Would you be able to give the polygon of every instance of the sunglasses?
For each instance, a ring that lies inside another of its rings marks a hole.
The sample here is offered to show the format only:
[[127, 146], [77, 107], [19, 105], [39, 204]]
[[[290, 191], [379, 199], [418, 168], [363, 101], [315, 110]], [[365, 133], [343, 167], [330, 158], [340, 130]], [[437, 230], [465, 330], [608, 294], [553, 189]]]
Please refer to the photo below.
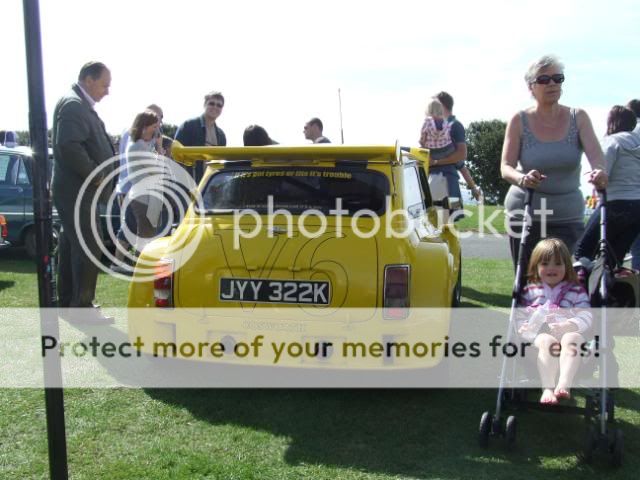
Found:
[[210, 101], [206, 103], [208, 104], [206, 105], [220, 108], [223, 108], [224, 104], [220, 102], [212, 101]]
[[553, 83], [559, 84], [563, 83], [565, 81], [565, 77], [564, 74], [558, 74], [548, 75], [544, 74], [546, 75], [541, 75], [536, 78], [534, 82], [535, 83], [545, 85], [549, 84], [553, 79]]

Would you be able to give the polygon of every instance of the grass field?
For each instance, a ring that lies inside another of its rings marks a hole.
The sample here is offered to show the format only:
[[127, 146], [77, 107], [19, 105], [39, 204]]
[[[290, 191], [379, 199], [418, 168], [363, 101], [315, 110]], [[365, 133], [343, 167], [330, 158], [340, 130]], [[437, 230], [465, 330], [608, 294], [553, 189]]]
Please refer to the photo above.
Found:
[[488, 234], [493, 233], [490, 228], [494, 229], [498, 233], [506, 234], [505, 218], [503, 206], [497, 205], [464, 205], [464, 209], [469, 212], [466, 216], [455, 223], [456, 227], [459, 231], [472, 231], [477, 232], [481, 231]]
[[[477, 429], [481, 412], [494, 408], [495, 390], [222, 390], [117, 389], [111, 390], [74, 389], [65, 391], [66, 418], [70, 476], [74, 479], [429, 479], [510, 479], [528, 478], [565, 479], [570, 476], [612, 479], [636, 478], [640, 463], [637, 453], [640, 442], [640, 390], [618, 391], [616, 414], [625, 435], [627, 455], [623, 469], [611, 470], [603, 460], [591, 465], [581, 464], [575, 454], [582, 444], [584, 421], [577, 417], [528, 412], [518, 414], [519, 434], [515, 451], [507, 452], [499, 440], [492, 441], [488, 451], [477, 446]], [[1, 389], [0, 394], [0, 479], [48, 478], [48, 466], [43, 391], [27, 389], [15, 390]], [[504, 307], [509, 306], [512, 270], [508, 261], [468, 259], [463, 264], [463, 306]], [[34, 267], [24, 258], [12, 260], [3, 253], [0, 257], [0, 306], [34, 306], [38, 303]], [[126, 283], [101, 275], [97, 297], [105, 305], [122, 306], [126, 298]]]

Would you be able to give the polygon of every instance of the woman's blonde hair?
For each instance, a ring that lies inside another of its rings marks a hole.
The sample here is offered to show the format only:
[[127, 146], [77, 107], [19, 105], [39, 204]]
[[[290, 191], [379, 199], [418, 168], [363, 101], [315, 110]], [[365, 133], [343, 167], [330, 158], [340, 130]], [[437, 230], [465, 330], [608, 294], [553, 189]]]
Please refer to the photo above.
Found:
[[532, 252], [527, 273], [527, 277], [530, 282], [540, 282], [541, 280], [538, 274], [538, 265], [542, 262], [548, 262], [554, 259], [560, 260], [565, 265], [565, 276], [562, 281], [568, 281], [574, 283], [578, 282], [576, 274], [572, 266], [572, 262], [571, 255], [566, 245], [562, 240], [555, 238], [549, 238], [540, 241], [535, 247]]
[[444, 111], [442, 103], [436, 98], [432, 98], [427, 107], [425, 112], [427, 116], [436, 117], [444, 117]]

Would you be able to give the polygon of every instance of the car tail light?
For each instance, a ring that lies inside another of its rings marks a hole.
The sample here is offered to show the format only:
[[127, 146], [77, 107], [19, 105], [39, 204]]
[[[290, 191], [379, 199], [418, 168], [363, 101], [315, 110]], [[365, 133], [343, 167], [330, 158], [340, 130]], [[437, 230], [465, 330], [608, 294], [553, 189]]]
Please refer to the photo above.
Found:
[[154, 286], [154, 302], [156, 307], [165, 308], [173, 308], [174, 304], [173, 299], [174, 272], [173, 271], [174, 264], [173, 260], [161, 260], [159, 264], [155, 267]]
[[384, 281], [383, 306], [384, 318], [389, 319], [405, 319], [408, 315], [408, 309], [410, 305], [409, 297], [410, 293], [409, 283], [410, 273], [410, 269], [409, 265], [387, 265], [385, 268]]
[[4, 216], [0, 215], [0, 237], [3, 238], [7, 238], [8, 236], [8, 229], [6, 220]]

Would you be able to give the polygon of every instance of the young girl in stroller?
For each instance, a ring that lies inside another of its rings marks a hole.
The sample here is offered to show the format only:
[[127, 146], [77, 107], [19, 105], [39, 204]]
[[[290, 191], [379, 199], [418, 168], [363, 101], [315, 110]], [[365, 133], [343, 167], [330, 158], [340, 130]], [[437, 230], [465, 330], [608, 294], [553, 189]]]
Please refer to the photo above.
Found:
[[531, 341], [538, 350], [537, 365], [543, 389], [540, 404], [557, 404], [559, 399], [570, 398], [570, 389], [581, 360], [578, 351], [584, 341], [583, 334], [590, 329], [592, 322], [589, 297], [583, 286], [579, 283], [575, 272], [572, 267], [571, 256], [565, 244], [560, 239], [550, 238], [539, 242], [533, 250], [527, 272], [528, 283], [520, 297], [520, 307], [526, 308], [527, 316], [518, 322], [518, 333], [525, 339]]

